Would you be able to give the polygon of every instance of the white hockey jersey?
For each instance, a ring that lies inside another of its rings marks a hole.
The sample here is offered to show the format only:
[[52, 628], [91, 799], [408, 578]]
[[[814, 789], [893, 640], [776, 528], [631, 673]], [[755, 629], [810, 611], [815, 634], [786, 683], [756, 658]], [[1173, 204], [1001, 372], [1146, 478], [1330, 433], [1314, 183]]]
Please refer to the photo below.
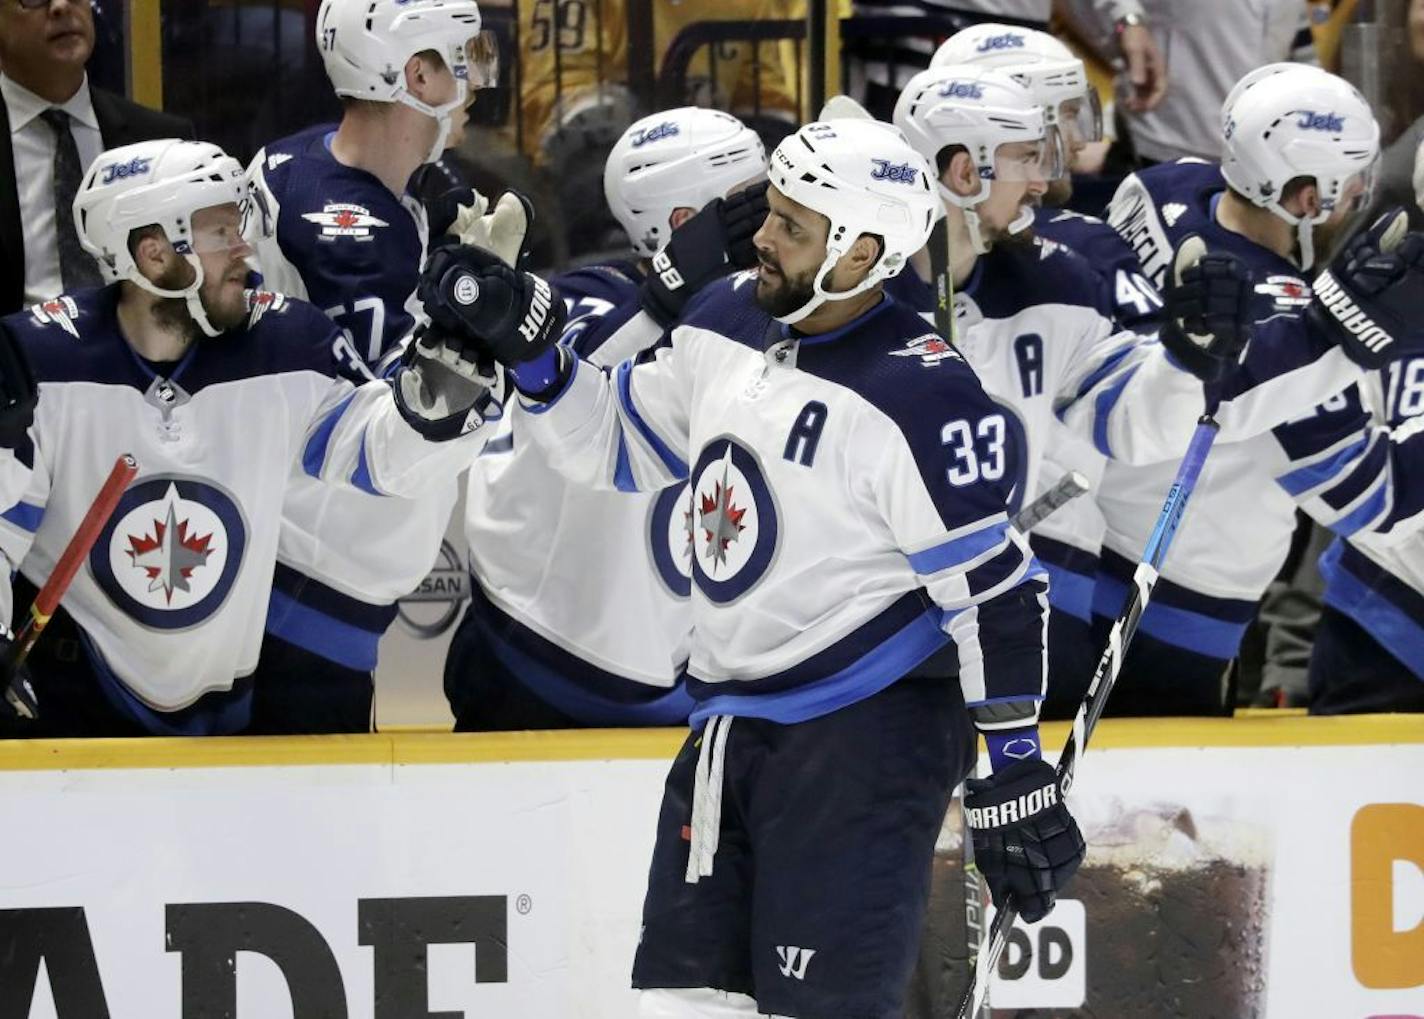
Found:
[[[39, 383], [39, 400], [29, 442], [0, 465], [8, 507], [0, 517], [0, 552], [33, 584], [43, 584], [119, 453], [133, 453], [140, 467], [63, 602], [82, 632], [94, 668], [114, 705], [156, 734], [233, 732], [246, 722], [246, 705], [217, 698], [213, 713], [174, 729], [164, 715], [186, 708], [210, 692], [232, 690], [235, 678], [251, 673], [257, 662], [276, 557], [281, 506], [293, 474], [409, 498], [454, 476], [478, 449], [489, 423], [445, 444], [427, 441], [403, 419], [384, 381], [357, 386], [337, 374], [336, 352], [347, 340], [326, 317], [308, 304], [266, 292], [253, 293], [250, 322], [215, 339], [200, 338], [176, 366], [151, 366], [136, 355], [119, 330], [116, 313], [119, 285], [58, 298], [0, 322], [24, 346]], [[6, 619], [11, 610], [9, 581], [0, 585]]]
[[[415, 292], [428, 241], [424, 210], [412, 195], [396, 197], [381, 181], [365, 171], [340, 164], [329, 151], [333, 127], [323, 124], [266, 146], [249, 165], [248, 179], [265, 204], [275, 229], [258, 246], [256, 258], [267, 284], [311, 300], [346, 331], [360, 360], [375, 378], [413, 328], [418, 312]], [[380, 637], [396, 616], [396, 600], [414, 590], [432, 569], [458, 493], [455, 479], [416, 500], [392, 500], [358, 489], [340, 489], [297, 478], [287, 494], [268, 625], [270, 634], [352, 669], [374, 670]]]
[[1023, 725], [1035, 716], [1044, 681], [1045, 586], [1023, 538], [1007, 524], [1008, 465], [989, 448], [1009, 434], [1002, 410], [987, 399], [969, 367], [930, 332], [918, 315], [888, 298], [841, 330], [809, 338], [791, 334], [756, 306], [751, 273], [716, 283], [656, 352], [607, 373], [577, 361], [564, 387], [549, 404], [520, 403], [513, 434], [536, 440], [553, 463], [577, 482], [626, 491], [653, 491], [691, 479], [693, 640], [688, 686], [697, 701], [693, 725], [714, 714], [751, 715], [788, 723], [818, 716], [883, 690], [953, 638], [957, 644], [962, 694], [981, 725]]
[[[543, 450], [506, 424], [470, 469], [465, 526], [473, 583], [469, 614], [501, 661], [544, 700], [568, 715], [590, 725], [682, 724], [693, 706], [682, 682], [691, 644], [691, 514], [687, 484], [680, 483], [655, 493], [622, 494], [592, 489], [566, 480], [548, 462]], [[575, 270], [551, 281], [570, 307], [562, 343], [596, 368], [613, 368], [656, 339], [636, 330], [616, 330], [618, 310], [637, 310], [640, 273], [631, 265], [607, 264]]]

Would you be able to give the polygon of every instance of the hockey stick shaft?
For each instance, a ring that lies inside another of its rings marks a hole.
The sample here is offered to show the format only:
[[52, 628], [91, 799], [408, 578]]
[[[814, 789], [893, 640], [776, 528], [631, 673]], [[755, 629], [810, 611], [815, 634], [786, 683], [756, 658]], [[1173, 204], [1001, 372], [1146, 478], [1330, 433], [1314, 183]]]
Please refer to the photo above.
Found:
[[138, 470], [137, 462], [130, 454], [122, 454], [116, 460], [107, 478], [60, 557], [55, 567], [33, 601], [28, 617], [11, 645], [5, 662], [6, 676], [12, 678], [28, 656], [40, 634], [45, 628], [77, 572], [117, 505], [118, 501]]
[[[1151, 597], [1159, 573], [1220, 426], [1209, 413], [1199, 421], [1136, 570], [1126, 601], [1109, 634], [1108, 641], [1084, 700], [1080, 704], [1056, 769], [1064, 793], [1071, 787], [1076, 764], [1099, 721], [1122, 666], [1123, 659]], [[993, 971], [1004, 948], [1018, 912], [1010, 902], [997, 912], [989, 930], [987, 949], [978, 954], [956, 1012], [957, 1019], [968, 1019], [980, 1010]]]
[[1026, 534], [1071, 501], [1089, 490], [1089, 483], [1083, 475], [1075, 471], [1070, 471], [1050, 489], [1031, 503], [1021, 509], [1011, 519], [1012, 527]]

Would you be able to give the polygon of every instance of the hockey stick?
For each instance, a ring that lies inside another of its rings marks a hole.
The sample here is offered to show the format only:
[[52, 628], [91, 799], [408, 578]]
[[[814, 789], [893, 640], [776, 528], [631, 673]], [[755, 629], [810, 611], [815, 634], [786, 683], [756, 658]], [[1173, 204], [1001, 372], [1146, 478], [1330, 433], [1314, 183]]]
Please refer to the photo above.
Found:
[[116, 460], [108, 476], [64, 550], [49, 577], [32, 602], [27, 619], [7, 650], [0, 672], [6, 679], [5, 699], [21, 717], [34, 717], [24, 699], [14, 689], [19, 670], [42, 632], [47, 625], [83, 561], [88, 555], [103, 528], [112, 514], [120, 498], [139, 469], [136, 461], [130, 454], [122, 454]]
[[1053, 487], [1017, 513], [1011, 519], [1012, 527], [1023, 533], [1027, 533], [1069, 502], [1088, 491], [1090, 486], [1088, 480], [1077, 471], [1070, 471], [1059, 480]]
[[[1200, 419], [1134, 574], [1126, 602], [1109, 633], [1108, 641], [1084, 700], [1078, 709], [1056, 769], [1064, 794], [1071, 788], [1077, 761], [1098, 723], [1119, 674], [1125, 654], [1149, 601], [1162, 565], [1219, 428], [1210, 412]], [[991, 974], [1005, 946], [1017, 912], [1011, 902], [997, 912], [989, 932], [989, 947], [978, 955], [955, 1014], [958, 1019], [974, 1016], [981, 1007]]]

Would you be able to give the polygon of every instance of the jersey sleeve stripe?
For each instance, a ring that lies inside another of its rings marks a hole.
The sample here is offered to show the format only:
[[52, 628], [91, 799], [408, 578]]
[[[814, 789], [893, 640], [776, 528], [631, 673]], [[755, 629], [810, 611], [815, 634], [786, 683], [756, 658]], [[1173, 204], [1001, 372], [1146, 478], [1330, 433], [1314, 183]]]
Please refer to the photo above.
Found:
[[1299, 496], [1328, 482], [1335, 477], [1364, 451], [1368, 443], [1368, 439], [1362, 437], [1343, 448], [1321, 460], [1293, 470], [1277, 479], [1278, 483], [1290, 495]]
[[1389, 442], [1379, 435], [1371, 448], [1338, 483], [1321, 493], [1321, 499], [1335, 511], [1342, 511], [1359, 500], [1362, 495], [1376, 485], [1386, 483], [1389, 458]]
[[376, 488], [370, 470], [367, 454], [367, 431], [363, 429], [358, 456], [358, 461], [350, 479], [351, 484], [358, 489], [374, 496], [383, 496], [384, 494]]
[[353, 391], [325, 416], [312, 434], [305, 448], [302, 461], [304, 472], [311, 476], [319, 478], [327, 456], [329, 446], [338, 422], [350, 407], [357, 394]]
[[0, 514], [1, 518], [21, 529], [31, 533], [36, 532], [42, 521], [45, 511], [45, 507], [23, 502], [19, 502], [7, 510]]
[[679, 478], [686, 478], [689, 473], [689, 467], [647, 423], [635, 405], [631, 389], [631, 374], [634, 362], [630, 359], [621, 363], [617, 370], [617, 390], [619, 402], [628, 419], [660, 459], [669, 472]]
[[1357, 508], [1329, 526], [1336, 533], [1347, 537], [1366, 527], [1387, 511], [1390, 499], [1389, 485], [1381, 483], [1369, 497], [1362, 502]]
[[614, 481], [615, 487], [619, 492], [634, 493], [639, 491], [636, 481], [633, 474], [627, 445], [624, 435], [620, 432], [617, 437], [617, 447], [614, 474]]
[[907, 556], [912, 569], [921, 576], [927, 576], [951, 568], [961, 567], [991, 552], [1002, 548], [1007, 540], [1008, 521], [1002, 521], [990, 526]]
[[1084, 378], [1078, 389], [1075, 399], [1081, 399], [1116, 370], [1135, 348], [1135, 344], [1127, 344], [1108, 355], [1097, 368]]
[[1140, 366], [1134, 366], [1108, 388], [1099, 394], [1095, 399], [1093, 428], [1093, 439], [1095, 447], [1104, 455], [1109, 457], [1113, 456], [1109, 439], [1109, 425], [1113, 409], [1121, 398], [1123, 392]]

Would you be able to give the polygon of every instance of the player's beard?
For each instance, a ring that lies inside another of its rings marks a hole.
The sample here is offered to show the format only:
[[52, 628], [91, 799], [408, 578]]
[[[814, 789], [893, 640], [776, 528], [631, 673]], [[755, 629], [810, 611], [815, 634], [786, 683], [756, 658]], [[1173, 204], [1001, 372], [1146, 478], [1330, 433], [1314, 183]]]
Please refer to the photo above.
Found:
[[210, 324], [221, 332], [237, 327], [246, 319], [248, 312], [247, 298], [243, 285], [248, 271], [244, 260], [239, 259], [227, 266], [221, 276], [206, 279], [200, 289], [199, 295]]
[[[227, 266], [221, 276], [205, 278], [198, 295], [210, 325], [222, 332], [239, 326], [245, 320], [248, 310], [245, 292], [241, 289], [228, 287], [229, 279], [240, 269], [244, 280], [247, 272], [245, 262], [239, 260]], [[185, 297], [161, 298], [153, 306], [152, 316], [165, 330], [185, 335], [191, 340], [201, 335], [202, 331], [192, 317]], [[192, 284], [193, 270], [183, 257], [175, 256], [174, 260], [153, 283], [161, 289], [180, 291]], [[235, 289], [235, 295], [224, 294], [228, 289]]]
[[790, 314], [810, 301], [814, 295], [814, 270], [795, 277], [786, 276], [779, 263], [762, 256], [762, 264], [776, 271], [773, 285], [763, 277], [758, 277], [756, 288], [756, 301], [761, 308], [773, 317], [780, 317]]
[[1046, 191], [1041, 200], [1042, 206], [1048, 208], [1062, 208], [1071, 200], [1073, 193], [1073, 187], [1071, 177], [1066, 176], [1048, 181]]

